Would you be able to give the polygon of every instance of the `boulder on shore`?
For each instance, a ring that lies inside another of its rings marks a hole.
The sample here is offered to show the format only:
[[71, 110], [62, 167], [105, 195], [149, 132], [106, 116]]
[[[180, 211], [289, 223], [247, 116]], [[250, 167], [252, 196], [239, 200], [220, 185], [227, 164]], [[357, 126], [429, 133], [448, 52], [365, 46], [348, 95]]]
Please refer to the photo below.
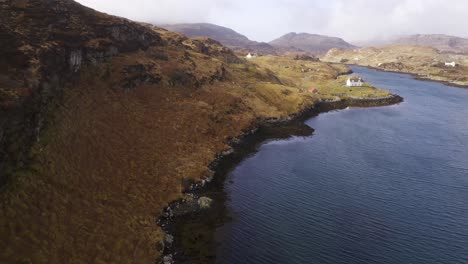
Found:
[[198, 200], [198, 204], [201, 209], [206, 209], [210, 207], [212, 203], [212, 199], [208, 197], [200, 197]]

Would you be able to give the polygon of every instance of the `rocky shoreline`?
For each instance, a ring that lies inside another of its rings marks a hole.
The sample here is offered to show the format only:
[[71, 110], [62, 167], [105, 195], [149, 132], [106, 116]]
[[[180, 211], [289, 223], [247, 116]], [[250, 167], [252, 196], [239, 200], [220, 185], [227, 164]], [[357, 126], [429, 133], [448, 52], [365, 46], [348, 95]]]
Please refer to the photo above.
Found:
[[215, 229], [230, 219], [225, 204], [227, 198], [223, 188], [228, 173], [246, 157], [255, 153], [258, 146], [267, 140], [286, 138], [293, 136], [310, 136], [314, 130], [306, 125], [304, 121], [321, 113], [353, 107], [369, 107], [393, 105], [403, 101], [402, 97], [393, 94], [387, 97], [373, 98], [351, 98], [323, 101], [318, 102], [300, 112], [285, 118], [278, 119], [258, 120], [254, 126], [238, 137], [229, 141], [230, 149], [217, 155], [216, 159], [209, 166], [211, 171], [203, 181], [188, 184], [183, 198], [169, 204], [156, 220], [166, 234], [158, 249], [161, 253], [161, 258], [156, 262], [165, 264], [176, 263], [212, 263], [215, 259], [216, 245], [214, 237]]

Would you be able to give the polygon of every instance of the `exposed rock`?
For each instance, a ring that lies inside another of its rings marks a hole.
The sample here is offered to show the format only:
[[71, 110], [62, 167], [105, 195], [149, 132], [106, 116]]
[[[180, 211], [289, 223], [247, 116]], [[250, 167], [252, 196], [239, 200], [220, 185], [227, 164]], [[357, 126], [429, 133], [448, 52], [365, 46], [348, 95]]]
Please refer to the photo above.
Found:
[[235, 151], [234, 150], [233, 148], [230, 148], [226, 150], [221, 153], [221, 156], [226, 156], [231, 154]]
[[165, 238], [164, 242], [165, 240], [165, 245], [168, 246], [172, 245], [172, 244], [174, 241], [174, 237], [172, 235], [168, 234], [166, 234]]
[[156, 64], [138, 64], [134, 65], [129, 65], [125, 67], [123, 72], [124, 80], [121, 81], [123, 89], [128, 90], [132, 89], [138, 86], [145, 84], [156, 84], [161, 81], [162, 78], [156, 68]]
[[70, 55], [70, 65], [73, 71], [75, 72], [79, 70], [81, 66], [82, 60], [82, 54], [81, 50], [75, 50], [77, 51], [72, 51]]
[[208, 197], [200, 197], [198, 200], [198, 204], [201, 209], [207, 209], [211, 206], [212, 202], [212, 199]]
[[173, 258], [172, 254], [171, 254], [164, 256], [162, 259], [162, 263], [165, 264], [171, 264], [175, 262], [173, 262]]
[[215, 172], [214, 171], [209, 169], [207, 172], [205, 181], [208, 183], [210, 183], [213, 179], [215, 175]]
[[321, 60], [320, 59], [314, 56], [304, 55], [306, 54], [302, 54], [300, 55], [296, 55], [294, 58], [294, 60], [299, 60], [312, 61], [316, 62]]
[[183, 202], [185, 203], [189, 203], [193, 201], [194, 201], [194, 195], [192, 193], [188, 193], [184, 195]]

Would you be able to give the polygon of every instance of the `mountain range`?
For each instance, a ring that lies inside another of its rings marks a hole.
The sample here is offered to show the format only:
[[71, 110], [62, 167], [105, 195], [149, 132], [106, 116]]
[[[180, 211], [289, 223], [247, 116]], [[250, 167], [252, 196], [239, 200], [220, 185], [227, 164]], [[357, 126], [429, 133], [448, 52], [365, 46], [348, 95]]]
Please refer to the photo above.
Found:
[[230, 48], [236, 50], [244, 50], [266, 54], [285, 53], [305, 53], [318, 54], [327, 52], [331, 48], [351, 49], [356, 47], [341, 39], [334, 37], [330, 37], [321, 35], [304, 33], [289, 33], [268, 43], [254, 41], [239, 33], [229, 28], [207, 23], [196, 23], [194, 24], [184, 24], [162, 25], [160, 26], [169, 30], [181, 33], [190, 37], [208, 37], [218, 41]]
[[240, 50], [244, 49], [249, 51], [268, 54], [274, 54], [276, 51], [276, 49], [268, 43], [253, 41], [249, 39], [245, 36], [229, 28], [224, 27], [212, 24], [204, 23], [195, 23], [193, 24], [181, 24], [165, 25], [161, 25], [161, 27], [171, 31], [181, 33], [189, 37], [206, 37], [211, 38], [220, 42], [224, 45], [232, 49], [236, 50]]
[[270, 42], [268, 43], [277, 48], [285, 50], [292, 49], [298, 49], [308, 53], [316, 54], [320, 54], [325, 53], [329, 50], [333, 48], [346, 49], [353, 49], [357, 46], [352, 45], [340, 38], [320, 35], [315, 34], [301, 33], [296, 33], [292, 32]]
[[[351, 50], [359, 47], [340, 38], [315, 34], [290, 32], [284, 35], [267, 43], [254, 41], [243, 35], [229, 28], [207, 23], [197, 23], [187, 24], [180, 24], [162, 25], [160, 26], [169, 30], [181, 33], [190, 37], [206, 37], [211, 38], [220, 42], [231, 49], [268, 54], [303, 53], [316, 54], [324, 54], [329, 50], [334, 48]], [[417, 34], [405, 36], [384, 42], [361, 44], [363, 46], [403, 45], [432, 47], [442, 52], [455, 53], [468, 53], [468, 39], [459, 37], [441, 34]]]
[[414, 35], [411, 35], [399, 38], [393, 44], [408, 45], [425, 46], [435, 48], [442, 52], [463, 53], [468, 53], [468, 39], [459, 37], [441, 34], [418, 34]]

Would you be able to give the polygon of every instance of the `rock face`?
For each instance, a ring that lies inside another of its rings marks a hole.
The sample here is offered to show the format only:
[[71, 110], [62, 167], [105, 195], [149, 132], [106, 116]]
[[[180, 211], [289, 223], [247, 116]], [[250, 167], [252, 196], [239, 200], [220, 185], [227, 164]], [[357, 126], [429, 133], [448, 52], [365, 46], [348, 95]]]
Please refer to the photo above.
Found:
[[288, 49], [297, 50], [314, 54], [322, 54], [333, 48], [348, 49], [352, 49], [356, 47], [346, 42], [342, 39], [334, 37], [324, 36], [315, 34], [301, 33], [296, 33], [292, 32], [294, 33], [289, 33], [281, 37], [270, 42], [269, 44], [279, 49], [288, 50]]
[[400, 38], [395, 41], [395, 44], [404, 45], [414, 45], [431, 47], [437, 49], [442, 52], [463, 53], [468, 53], [468, 39], [452, 36], [440, 34], [418, 34], [416, 35], [412, 35]]
[[245, 36], [231, 29], [224, 27], [216, 25], [205, 23], [196, 23], [194, 24], [184, 24], [162, 25], [161, 27], [165, 28], [169, 30], [181, 33], [190, 37], [207, 37], [218, 41], [230, 48], [238, 50], [240, 49], [267, 54], [273, 54], [276, 52], [275, 48], [268, 44], [268, 43], [252, 41]]

